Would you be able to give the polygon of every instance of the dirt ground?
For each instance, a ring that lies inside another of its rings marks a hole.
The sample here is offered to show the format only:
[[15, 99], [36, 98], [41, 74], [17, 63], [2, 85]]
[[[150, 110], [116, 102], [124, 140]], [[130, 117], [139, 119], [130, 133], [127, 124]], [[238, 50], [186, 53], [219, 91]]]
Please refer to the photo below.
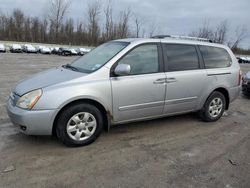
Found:
[[[237, 100], [232, 103], [229, 110], [225, 116], [216, 123], [204, 123], [194, 114], [189, 114], [149, 121], [120, 125], [112, 128], [109, 133], [104, 132], [96, 142], [86, 147], [74, 148], [68, 148], [58, 142], [56, 138], [44, 136], [27, 136], [20, 133], [9, 121], [5, 108], [5, 103], [12, 88], [16, 82], [28, 76], [45, 69], [67, 63], [78, 57], [63, 57], [51, 55], [13, 54], [0, 54], [0, 187], [74, 187], [191, 187], [236, 188], [250, 187], [250, 98], [239, 96]], [[244, 72], [250, 69], [250, 65], [241, 65]]]

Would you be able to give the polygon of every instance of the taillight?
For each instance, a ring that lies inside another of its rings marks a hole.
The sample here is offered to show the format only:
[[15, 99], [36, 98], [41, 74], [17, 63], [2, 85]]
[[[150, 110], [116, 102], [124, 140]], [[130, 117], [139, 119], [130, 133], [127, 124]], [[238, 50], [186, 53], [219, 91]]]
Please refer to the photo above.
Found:
[[242, 75], [242, 71], [240, 69], [239, 71], [238, 84], [239, 87], [241, 85]]

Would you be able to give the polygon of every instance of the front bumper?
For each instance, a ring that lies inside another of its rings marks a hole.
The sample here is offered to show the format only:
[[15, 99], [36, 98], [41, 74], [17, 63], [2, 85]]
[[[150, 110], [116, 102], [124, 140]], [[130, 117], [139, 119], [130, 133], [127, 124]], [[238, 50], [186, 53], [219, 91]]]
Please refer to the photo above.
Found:
[[10, 98], [7, 103], [7, 110], [9, 117], [13, 124], [19, 126], [21, 132], [22, 132], [28, 135], [50, 135], [52, 134], [52, 130], [54, 119], [56, 115], [59, 110], [58, 109], [52, 110], [25, 110], [12, 105]]

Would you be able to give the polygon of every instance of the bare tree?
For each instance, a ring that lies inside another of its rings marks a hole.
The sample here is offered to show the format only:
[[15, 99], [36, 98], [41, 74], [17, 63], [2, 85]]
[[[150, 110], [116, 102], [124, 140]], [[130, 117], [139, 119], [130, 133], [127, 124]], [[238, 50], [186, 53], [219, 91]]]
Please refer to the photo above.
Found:
[[31, 23], [30, 18], [27, 18], [24, 23], [24, 41], [30, 41], [31, 39], [31, 31], [30, 33], [31, 29]]
[[208, 21], [204, 21], [202, 26], [196, 31], [192, 32], [191, 35], [192, 36], [198, 37], [211, 39], [212, 41], [223, 44], [227, 44], [233, 51], [237, 51], [239, 47], [239, 44], [248, 37], [248, 35], [247, 28], [244, 26], [237, 26], [237, 28], [235, 31], [235, 35], [229, 39], [226, 38], [228, 38], [227, 36], [229, 31], [229, 27], [227, 19], [223, 21], [221, 21], [216, 27], [212, 27], [210, 26]]
[[49, 16], [51, 27], [51, 29], [54, 35], [56, 43], [58, 40], [58, 33], [61, 26], [63, 22], [63, 20], [70, 6], [70, 1], [68, 0], [52, 0], [51, 3]]
[[238, 26], [236, 30], [235, 31], [235, 35], [234, 40], [229, 41], [228, 46], [232, 49], [234, 50], [238, 48], [239, 44], [245, 39], [249, 36], [248, 35], [247, 28], [244, 26]]
[[87, 38], [88, 40], [87, 31], [87, 27], [85, 27], [84, 23], [82, 21], [78, 20], [76, 28], [75, 37], [75, 44], [87, 44]]
[[48, 38], [47, 34], [48, 28], [48, 22], [46, 18], [44, 18], [42, 22], [40, 24], [40, 34], [41, 32], [40, 40], [43, 42], [48, 42]]
[[202, 38], [206, 38], [218, 43], [222, 43], [220, 44], [226, 43], [226, 36], [228, 32], [228, 21], [226, 20], [221, 21], [216, 27], [213, 27], [210, 25], [208, 20], [204, 20], [202, 25], [198, 30], [191, 33], [191, 36]]
[[7, 38], [6, 34], [7, 28], [7, 18], [4, 13], [0, 12], [0, 40], [8, 39]]
[[199, 27], [197, 31], [193, 31], [190, 35], [190, 36], [202, 38], [207, 38], [212, 40], [213, 38], [213, 34], [214, 32], [210, 25], [210, 24], [208, 20], [204, 20], [201, 27]]
[[151, 23], [150, 22], [147, 30], [148, 30], [148, 36], [150, 37], [154, 36], [154, 34], [156, 31], [156, 24], [153, 20]]
[[111, 0], [109, 0], [107, 1], [107, 5], [104, 9], [105, 22], [104, 31], [103, 37], [105, 41], [109, 40], [115, 37], [114, 34], [114, 30], [113, 26], [114, 28], [113, 15], [113, 9]]
[[31, 22], [32, 22], [31, 27], [31, 34], [32, 38], [31, 39], [32, 42], [40, 42], [39, 36], [40, 38], [39, 25], [39, 20], [36, 16], [35, 18], [33, 18]]
[[68, 44], [72, 44], [73, 40], [74, 30], [74, 23], [72, 18], [71, 18], [67, 20], [65, 24], [64, 31], [64, 36], [65, 40], [67, 43]]
[[[142, 27], [142, 26], [144, 22], [142, 18], [138, 15], [134, 15], [135, 30], [136, 39], [137, 38], [141, 37], [140, 36], [140, 34]], [[142, 32], [144, 33], [146, 31]], [[141, 35], [143, 36], [144, 34]]]
[[92, 45], [96, 45], [98, 42], [98, 41], [100, 30], [98, 22], [99, 17], [100, 13], [101, 6], [99, 1], [95, 1], [89, 4], [88, 5], [87, 13], [88, 23], [88, 29], [89, 41], [88, 43]]
[[223, 44], [226, 42], [226, 36], [228, 32], [228, 24], [227, 20], [225, 20], [223, 21], [218, 24], [214, 33], [213, 39], [212, 40], [218, 43]]
[[126, 9], [128, 10], [122, 11], [120, 13], [120, 19], [118, 25], [117, 32], [117, 36], [120, 38], [126, 38], [128, 36], [129, 32], [129, 18], [131, 13], [130, 9]]
[[15, 40], [19, 41], [23, 41], [22, 34], [24, 27], [24, 16], [23, 12], [19, 9], [15, 9], [13, 12], [13, 16], [14, 24], [15, 29], [13, 31], [15, 39]]

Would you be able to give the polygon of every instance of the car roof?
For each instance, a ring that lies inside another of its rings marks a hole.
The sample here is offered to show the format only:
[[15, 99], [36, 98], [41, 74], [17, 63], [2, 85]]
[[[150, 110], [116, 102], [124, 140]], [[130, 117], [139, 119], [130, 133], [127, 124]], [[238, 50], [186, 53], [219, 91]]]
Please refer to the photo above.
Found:
[[12, 44], [12, 47], [19, 47], [20, 49], [21, 45], [19, 44]]
[[215, 47], [225, 48], [226, 46], [221, 44], [205, 41], [193, 40], [187, 39], [169, 38], [127, 38], [125, 39], [121, 39], [115, 40], [113, 41], [121, 42], [138, 43], [156, 42], [168, 43], [181, 44], [201, 45], [203, 45]]

